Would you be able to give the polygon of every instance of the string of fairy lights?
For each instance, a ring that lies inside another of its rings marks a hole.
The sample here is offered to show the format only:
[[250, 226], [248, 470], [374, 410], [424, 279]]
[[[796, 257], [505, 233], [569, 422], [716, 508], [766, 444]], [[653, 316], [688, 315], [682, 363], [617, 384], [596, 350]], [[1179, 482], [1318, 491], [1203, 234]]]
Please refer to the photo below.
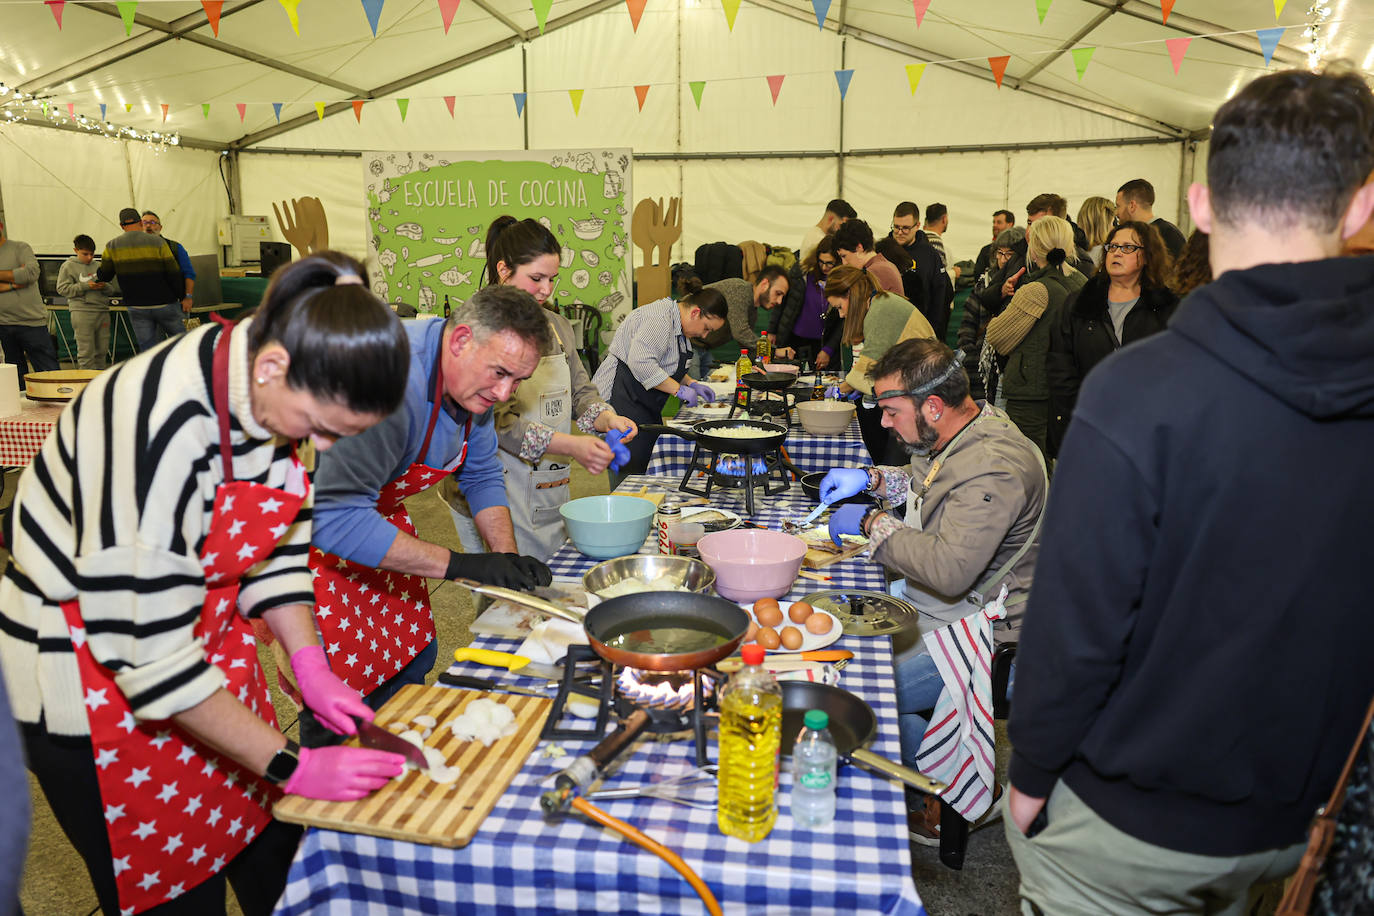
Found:
[[169, 146], [178, 146], [181, 140], [178, 133], [153, 130], [144, 130], [77, 113], [72, 110], [61, 110], [48, 98], [14, 89], [0, 83], [0, 122], [28, 122], [43, 121], [104, 136], [114, 140], [125, 139], [136, 140], [150, 144], [159, 152]]

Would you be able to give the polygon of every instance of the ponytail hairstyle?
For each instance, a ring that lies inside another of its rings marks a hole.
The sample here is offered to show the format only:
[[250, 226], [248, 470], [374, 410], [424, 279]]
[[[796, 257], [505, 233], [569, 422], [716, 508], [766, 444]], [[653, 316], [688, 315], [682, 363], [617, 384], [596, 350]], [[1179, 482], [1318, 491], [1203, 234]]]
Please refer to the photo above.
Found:
[[842, 264], [832, 269], [826, 280], [825, 297], [846, 297], [848, 302], [843, 329], [843, 343], [852, 344], [862, 342], [864, 338], [863, 326], [870, 303], [877, 290], [867, 271]]
[[275, 271], [247, 330], [250, 361], [268, 344], [282, 345], [290, 358], [285, 382], [293, 389], [305, 391], [322, 401], [340, 404], [356, 412], [387, 416], [401, 404], [406, 388], [410, 357], [409, 339], [395, 313], [368, 288], [364, 266], [346, 254], [323, 250], [284, 266]]
[[551, 231], [536, 220], [529, 218], [518, 220], [512, 215], [501, 215], [490, 224], [485, 240], [486, 260], [481, 286], [498, 285], [502, 283], [497, 264], [503, 262], [512, 273], [520, 266], [548, 254], [561, 258], [561, 246]]
[[[695, 290], [679, 300], [679, 305], [689, 308], [699, 308], [703, 315], [724, 320], [728, 319], [728, 305], [723, 295], [716, 289], [702, 287], [698, 278], [691, 278], [695, 286]], [[689, 284], [684, 282], [684, 287]]]
[[1073, 266], [1067, 262], [1068, 253], [1076, 253], [1073, 231], [1070, 223], [1065, 219], [1052, 215], [1045, 215], [1036, 220], [1027, 230], [1027, 260], [1033, 264], [1041, 260], [1058, 269], [1067, 277], [1074, 272]]

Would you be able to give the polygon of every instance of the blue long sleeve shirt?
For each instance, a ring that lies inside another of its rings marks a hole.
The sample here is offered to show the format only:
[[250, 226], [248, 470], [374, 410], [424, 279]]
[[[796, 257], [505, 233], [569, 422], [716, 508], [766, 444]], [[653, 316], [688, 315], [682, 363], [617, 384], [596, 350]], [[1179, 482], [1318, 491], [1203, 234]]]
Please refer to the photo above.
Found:
[[[405, 398], [398, 411], [360, 435], [342, 438], [320, 454], [314, 478], [315, 492], [313, 546], [367, 566], [378, 566], [397, 536], [398, 530], [377, 511], [377, 498], [384, 486], [403, 475], [417, 461], [436, 468], [449, 468], [462, 452], [467, 413], [460, 408], [440, 408], [427, 454], [420, 454], [431, 409], [445, 321], [431, 320], [406, 324], [411, 344], [411, 364]], [[457, 475], [458, 486], [475, 514], [491, 506], [508, 506], [491, 410], [473, 417], [465, 463]]]

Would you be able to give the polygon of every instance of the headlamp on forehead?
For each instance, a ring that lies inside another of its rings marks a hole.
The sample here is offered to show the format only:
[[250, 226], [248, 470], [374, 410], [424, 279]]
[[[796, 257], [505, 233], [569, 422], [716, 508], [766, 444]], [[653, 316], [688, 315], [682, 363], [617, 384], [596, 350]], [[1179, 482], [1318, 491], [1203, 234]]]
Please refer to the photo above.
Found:
[[950, 365], [935, 378], [928, 382], [912, 390], [895, 389], [877, 392], [872, 395], [865, 395], [862, 400], [865, 407], [871, 409], [878, 406], [879, 402], [891, 398], [904, 396], [919, 399], [924, 398], [951, 378], [962, 366], [965, 353], [961, 348], [953, 354]]

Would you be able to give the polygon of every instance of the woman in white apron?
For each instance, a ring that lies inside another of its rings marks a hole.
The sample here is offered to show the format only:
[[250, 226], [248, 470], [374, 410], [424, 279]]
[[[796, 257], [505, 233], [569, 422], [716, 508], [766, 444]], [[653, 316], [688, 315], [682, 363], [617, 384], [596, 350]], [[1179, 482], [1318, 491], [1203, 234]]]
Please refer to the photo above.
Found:
[[[545, 311], [557, 345], [552, 352], [544, 353], [533, 376], [521, 383], [512, 399], [493, 408], [510, 510], [519, 552], [547, 561], [566, 540], [559, 507], [570, 499], [570, 462], [577, 461], [592, 474], [602, 474], [614, 456], [600, 436], [614, 429], [625, 433], [624, 442], [633, 439], [638, 429], [634, 422], [619, 415], [601, 398], [577, 355], [578, 340], [568, 319], [546, 306]], [[517, 220], [508, 214], [493, 221], [486, 236], [486, 283], [512, 285], [530, 293], [544, 307], [557, 283], [562, 248], [550, 230], [534, 219]], [[467, 507], [451, 479], [442, 484], [441, 494], [450, 505], [461, 543], [467, 553], [485, 550]]]
[[101, 374], [68, 406], [18, 485], [7, 535], [11, 554], [0, 581], [0, 656], [30, 765], [66, 835], [84, 859], [104, 913], [224, 914], [227, 878], [246, 914], [269, 914], [284, 884], [299, 830], [272, 821], [270, 804], [283, 792], [331, 800], [360, 799], [402, 770], [401, 756], [353, 747], [301, 748], [278, 732], [250, 621], [263, 620], [286, 650], [304, 702], [331, 730], [349, 734], [372, 711], [330, 671], [315, 628], [307, 553], [310, 537], [310, 486], [294, 440], [309, 437], [320, 450], [381, 420], [402, 398], [409, 359], [407, 339], [395, 317], [363, 284], [363, 266], [341, 255], [324, 252], [276, 273], [258, 312], [238, 325], [207, 324]]

